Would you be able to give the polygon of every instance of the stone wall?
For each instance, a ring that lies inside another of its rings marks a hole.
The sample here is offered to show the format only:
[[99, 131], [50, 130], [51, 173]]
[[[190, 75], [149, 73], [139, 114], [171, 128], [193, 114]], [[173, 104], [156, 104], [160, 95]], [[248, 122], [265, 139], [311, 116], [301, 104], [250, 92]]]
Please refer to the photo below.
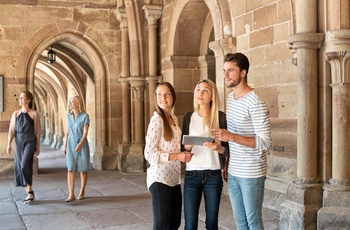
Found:
[[[82, 79], [81, 84], [85, 86], [86, 95], [84, 95], [92, 123], [90, 128], [88, 137], [93, 155], [95, 153], [101, 127], [96, 120], [95, 105], [98, 101], [95, 97], [95, 85], [100, 83], [100, 77], [106, 86], [105, 94], [108, 101], [104, 100], [110, 109], [102, 114], [108, 121], [107, 130], [101, 131], [109, 133], [107, 143], [116, 146], [121, 137], [120, 126], [121, 122], [120, 103], [122, 99], [118, 95], [118, 89], [119, 85], [116, 81], [120, 73], [120, 47], [119, 24], [114, 14], [117, 5], [115, 1], [32, 1], [27, 1], [8, 1], [4, 4], [0, 3], [0, 60], [1, 66], [0, 75], [4, 75], [4, 111], [1, 115], [0, 122], [0, 161], [7, 165], [13, 157], [6, 154], [8, 128], [11, 115], [16, 110], [20, 108], [17, 101], [20, 92], [26, 89], [35, 93], [36, 103], [40, 104], [38, 108], [42, 118], [43, 134], [43, 143], [48, 144], [55, 148], [63, 148], [63, 136], [66, 132], [65, 119], [68, 107], [67, 103], [69, 96], [77, 92], [74, 85], [68, 84], [69, 80], [56, 80], [55, 84], [59, 86], [56, 90], [57, 95], [44, 95], [39, 93], [49, 89], [39, 89], [43, 87], [36, 85], [32, 85], [30, 79], [35, 78], [27, 70], [31, 68], [38, 70], [41, 61], [46, 58], [44, 50], [49, 46], [56, 43], [61, 39], [75, 47], [79, 46], [83, 41], [93, 44], [100, 49], [99, 59], [103, 59], [106, 64], [103, 68], [107, 74], [100, 76], [96, 71], [94, 78], [89, 81], [84, 79], [84, 74], [78, 72]], [[82, 35], [81, 41], [70, 38], [69, 33]], [[86, 48], [83, 54], [90, 58], [95, 51]], [[50, 69], [43, 68], [41, 76], [50, 75]], [[38, 80], [38, 72], [35, 73]], [[6, 169], [5, 165], [2, 169]], [[57, 70], [58, 72], [64, 69]]]

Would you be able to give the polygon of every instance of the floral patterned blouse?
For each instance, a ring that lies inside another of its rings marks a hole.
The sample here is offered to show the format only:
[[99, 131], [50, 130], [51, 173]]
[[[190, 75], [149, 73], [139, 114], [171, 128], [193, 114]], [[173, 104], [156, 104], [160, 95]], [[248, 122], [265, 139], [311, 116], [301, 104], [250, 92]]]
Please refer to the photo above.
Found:
[[182, 131], [178, 125], [177, 117], [175, 115], [171, 115], [176, 125], [172, 127], [174, 135], [173, 139], [169, 142], [165, 141], [164, 137], [163, 124], [163, 119], [156, 111], [150, 121], [146, 137], [145, 154], [144, 152], [145, 158], [149, 163], [150, 165], [147, 171], [147, 187], [149, 188], [155, 182], [162, 183], [172, 187], [181, 183], [181, 163], [179, 160], [173, 161], [169, 161], [169, 154], [181, 152], [181, 148], [180, 143]]

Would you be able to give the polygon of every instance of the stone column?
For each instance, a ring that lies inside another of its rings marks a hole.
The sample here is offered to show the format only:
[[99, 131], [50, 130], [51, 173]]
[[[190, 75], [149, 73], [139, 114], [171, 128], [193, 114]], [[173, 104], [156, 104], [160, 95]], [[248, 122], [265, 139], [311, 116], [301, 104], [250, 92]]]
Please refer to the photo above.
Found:
[[215, 57], [212, 55], [203, 55], [198, 57], [198, 60], [201, 73], [201, 79], [209, 79], [215, 82], [216, 82], [216, 78]]
[[350, 134], [349, 130], [350, 120], [350, 77], [349, 73], [350, 51], [350, 40], [349, 42], [350, 33], [349, 29], [336, 30], [328, 31], [326, 38], [328, 45], [326, 52], [327, 59], [330, 64], [331, 68], [332, 106], [332, 177], [329, 181], [329, 184], [325, 184], [323, 198], [323, 207], [318, 214], [318, 227], [321, 229], [346, 229], [350, 224], [350, 168], [349, 164], [350, 160]]
[[132, 145], [130, 147], [129, 152], [127, 156], [126, 169], [127, 172], [145, 172], [145, 163], [143, 154], [143, 150], [145, 142], [145, 131], [144, 126], [145, 128], [144, 117], [144, 90], [145, 88], [144, 77], [128, 77], [131, 84], [132, 104], [132, 114], [133, 119], [132, 123], [133, 137]]
[[232, 38], [223, 39], [215, 41], [209, 43], [209, 48], [214, 51], [215, 57], [216, 74], [217, 79], [216, 80], [216, 84], [221, 102], [219, 110], [225, 111], [226, 102], [226, 92], [225, 81], [223, 71], [224, 59], [226, 54], [229, 53], [236, 52], [236, 42], [235, 38], [231, 37]]
[[153, 116], [154, 108], [154, 99], [153, 95], [159, 79], [157, 75], [157, 59], [158, 55], [157, 54], [157, 26], [158, 28], [157, 21], [161, 17], [162, 9], [162, 5], [144, 5], [143, 8], [148, 24], [148, 40], [149, 72], [149, 76], [145, 78], [149, 86], [148, 90], [149, 106], [149, 115], [146, 120], [148, 121]]
[[296, 33], [289, 36], [288, 41], [291, 49], [296, 50], [296, 54], [297, 58], [296, 63], [298, 71], [297, 89], [298, 105], [297, 128], [297, 178], [287, 189], [287, 200], [281, 204], [280, 219], [280, 229], [317, 229], [317, 212], [322, 206], [322, 186], [318, 177], [317, 168], [317, 117], [318, 103], [317, 98], [318, 74], [317, 70], [318, 66], [317, 50], [321, 47], [321, 43], [324, 38], [324, 34], [320, 33], [315, 33], [317, 30], [317, 0], [311, 0], [307, 1], [301, 0], [294, 0], [292, 4], [293, 10], [295, 30]]
[[121, 36], [121, 49], [122, 53], [121, 58], [121, 76], [118, 81], [121, 82], [122, 92], [122, 123], [123, 127], [122, 129], [123, 133], [122, 138], [122, 143], [119, 144], [118, 149], [118, 159], [117, 168], [122, 171], [126, 171], [126, 157], [128, 153], [131, 142], [131, 112], [130, 87], [129, 83], [128, 78], [130, 74], [129, 63], [130, 55], [129, 50], [129, 46], [128, 25], [127, 20], [126, 13], [124, 8], [118, 8], [115, 14], [117, 18], [120, 22]]
[[126, 14], [124, 9], [118, 9], [116, 12], [116, 18], [120, 21], [121, 37], [121, 49], [122, 53], [121, 58], [121, 77], [119, 80], [122, 85], [122, 107], [123, 129], [123, 139], [122, 144], [129, 144], [131, 140], [131, 134], [130, 103], [130, 99], [129, 82], [127, 79], [130, 73], [129, 68], [129, 61], [130, 57], [129, 50], [129, 46], [128, 27]]

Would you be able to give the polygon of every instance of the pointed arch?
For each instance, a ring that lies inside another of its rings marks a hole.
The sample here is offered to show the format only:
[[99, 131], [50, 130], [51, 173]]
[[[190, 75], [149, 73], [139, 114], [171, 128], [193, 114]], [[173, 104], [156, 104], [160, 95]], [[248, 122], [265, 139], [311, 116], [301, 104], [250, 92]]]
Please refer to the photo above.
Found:
[[[95, 85], [95, 92], [92, 94], [96, 96], [94, 103], [95, 108], [93, 110], [97, 119], [94, 120], [96, 127], [93, 139], [96, 141], [96, 150], [101, 152], [97, 153], [102, 156], [106, 152], [105, 147], [109, 145], [107, 135], [108, 122], [106, 108], [106, 99], [107, 95], [106, 86], [106, 80], [109, 76], [109, 65], [107, 61], [106, 56], [103, 51], [103, 43], [98, 33], [94, 29], [83, 23], [64, 20], [59, 20], [38, 30], [26, 43], [22, 53], [23, 62], [26, 63], [27, 68], [24, 74], [26, 76], [28, 89], [34, 91], [34, 81], [37, 62], [39, 61], [44, 50], [53, 44], [63, 43], [67, 44], [71, 47], [77, 48], [80, 51], [81, 61], [85, 61], [84, 65], [89, 65], [89, 68], [83, 67], [82, 73], [89, 74], [88, 76]], [[73, 85], [78, 86], [78, 93], [82, 93], [84, 77], [83, 75], [79, 81], [71, 81]], [[77, 76], [74, 69], [67, 76]], [[65, 72], [62, 67], [58, 72]], [[63, 89], [57, 90], [62, 92]], [[64, 60], [65, 56], [61, 59]], [[69, 89], [67, 93], [69, 95]], [[87, 91], [84, 96], [86, 96]]]

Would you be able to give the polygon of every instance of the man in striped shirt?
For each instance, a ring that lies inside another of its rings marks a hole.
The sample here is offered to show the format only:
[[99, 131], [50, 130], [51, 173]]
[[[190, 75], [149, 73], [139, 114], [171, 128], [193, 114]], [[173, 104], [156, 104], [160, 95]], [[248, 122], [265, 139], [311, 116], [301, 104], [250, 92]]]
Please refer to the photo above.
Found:
[[226, 170], [227, 176], [224, 176], [228, 183], [228, 191], [233, 211], [234, 218], [238, 229], [264, 229], [263, 225], [261, 212], [263, 202], [265, 182], [267, 171], [267, 158], [266, 153], [271, 144], [271, 130], [270, 125], [269, 112], [265, 102], [261, 101], [256, 91], [247, 84], [247, 76], [249, 68], [249, 60], [243, 53], [229, 53], [225, 56], [224, 73], [226, 87], [234, 89], [228, 96], [226, 112], [227, 116], [227, 130], [223, 129], [215, 129], [216, 138], [225, 142], [229, 142], [230, 154], [226, 164]]

